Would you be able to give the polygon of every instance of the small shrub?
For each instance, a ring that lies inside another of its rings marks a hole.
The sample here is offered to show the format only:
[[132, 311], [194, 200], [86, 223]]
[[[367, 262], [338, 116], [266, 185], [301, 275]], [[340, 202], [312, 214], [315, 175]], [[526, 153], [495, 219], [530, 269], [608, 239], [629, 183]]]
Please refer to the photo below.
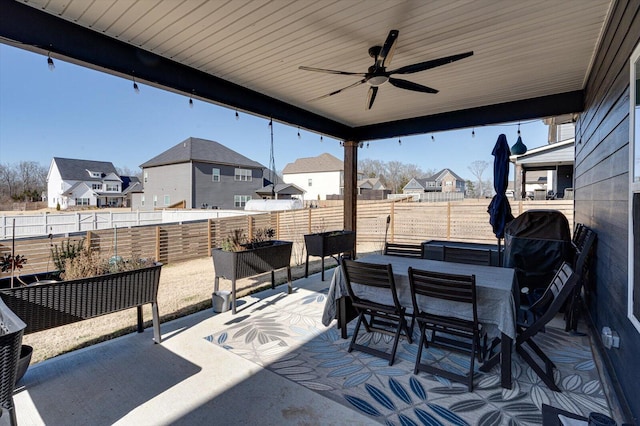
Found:
[[67, 259], [72, 259], [74, 258], [83, 251], [84, 240], [72, 241], [68, 239], [64, 241], [59, 245], [53, 245], [51, 249], [51, 253], [53, 261], [55, 266], [59, 271], [63, 271], [65, 268], [65, 263]]
[[110, 259], [103, 259], [96, 250], [83, 250], [73, 258], [66, 259], [64, 265], [64, 271], [61, 275], [62, 280], [72, 280], [102, 275], [110, 273], [124, 272], [151, 266], [155, 263], [153, 259], [123, 259], [119, 257], [113, 257]]

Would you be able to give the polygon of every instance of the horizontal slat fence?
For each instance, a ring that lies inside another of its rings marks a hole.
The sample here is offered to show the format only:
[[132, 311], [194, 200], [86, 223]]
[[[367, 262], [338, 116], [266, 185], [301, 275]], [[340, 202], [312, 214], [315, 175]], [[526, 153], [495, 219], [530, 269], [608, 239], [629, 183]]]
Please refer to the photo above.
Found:
[[[258, 229], [274, 228], [277, 239], [294, 242], [292, 258], [295, 265], [304, 262], [304, 234], [343, 229], [343, 206], [328, 207], [267, 213], [255, 215], [229, 217], [170, 224], [152, 225], [72, 233], [68, 238], [73, 241], [86, 238], [89, 246], [99, 251], [103, 257], [120, 256], [124, 258], [153, 258], [164, 263], [168, 263], [212, 255], [209, 249], [221, 246], [224, 240], [236, 229], [241, 229], [249, 236]], [[375, 249], [382, 249], [385, 239], [390, 242], [417, 243], [430, 239], [494, 243], [496, 239], [489, 223], [487, 209], [490, 199], [460, 202], [426, 203], [411, 203], [386, 201], [359, 203], [357, 210], [357, 243], [374, 244]], [[67, 240], [67, 236], [55, 235], [51, 239], [44, 237], [21, 238], [15, 240], [15, 253], [27, 257], [27, 264], [17, 274], [28, 274], [54, 270], [51, 252], [52, 244], [58, 245]], [[554, 200], [550, 201], [527, 201], [511, 203], [514, 216], [531, 209], [552, 209], [561, 211], [567, 218], [573, 230], [573, 200]], [[0, 254], [11, 253], [12, 240], [0, 240]], [[11, 275], [6, 272], [0, 274], [0, 278]], [[387, 228], [387, 216], [391, 220]]]

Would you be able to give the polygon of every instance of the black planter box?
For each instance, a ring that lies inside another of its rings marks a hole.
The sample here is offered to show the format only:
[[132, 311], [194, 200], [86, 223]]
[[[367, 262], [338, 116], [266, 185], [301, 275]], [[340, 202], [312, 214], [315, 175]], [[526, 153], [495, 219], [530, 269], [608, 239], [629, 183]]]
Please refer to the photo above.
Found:
[[305, 277], [308, 277], [308, 269], [309, 255], [321, 257], [322, 267], [321, 278], [324, 282], [324, 257], [329, 256], [335, 256], [344, 253], [349, 253], [353, 256], [355, 249], [355, 243], [356, 235], [354, 231], [341, 230], [339, 231], [332, 231], [320, 233], [308, 234], [304, 235], [306, 252], [307, 252], [306, 258]]
[[[138, 309], [138, 333], [143, 331], [142, 305], [152, 304], [154, 339], [156, 343], [161, 343], [160, 326], [157, 298], [162, 262], [152, 266], [134, 270], [66, 281], [38, 283], [17, 286], [14, 277], [14, 288], [10, 288], [10, 278], [0, 279], [0, 296], [9, 308], [27, 324], [24, 335], [135, 307]], [[50, 279], [49, 275], [41, 277], [45, 279]]]
[[218, 291], [219, 285], [219, 278], [225, 278], [232, 281], [232, 313], [236, 314], [236, 280], [268, 272], [272, 272], [272, 288], [275, 288], [275, 282], [274, 271], [286, 267], [287, 269], [289, 287], [287, 292], [291, 293], [292, 289], [291, 281], [290, 262], [293, 243], [288, 241], [281, 241], [276, 240], [263, 243], [257, 247], [238, 252], [226, 251], [219, 248], [212, 249], [212, 255], [215, 272], [215, 280], [214, 291]]

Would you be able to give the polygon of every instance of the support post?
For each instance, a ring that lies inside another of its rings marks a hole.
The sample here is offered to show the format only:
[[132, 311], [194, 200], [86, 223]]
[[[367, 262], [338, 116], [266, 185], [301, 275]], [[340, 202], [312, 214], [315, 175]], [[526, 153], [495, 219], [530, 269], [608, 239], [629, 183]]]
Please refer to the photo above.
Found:
[[358, 141], [344, 141], [344, 227], [345, 230], [356, 231], [357, 225], [357, 150], [359, 145]]

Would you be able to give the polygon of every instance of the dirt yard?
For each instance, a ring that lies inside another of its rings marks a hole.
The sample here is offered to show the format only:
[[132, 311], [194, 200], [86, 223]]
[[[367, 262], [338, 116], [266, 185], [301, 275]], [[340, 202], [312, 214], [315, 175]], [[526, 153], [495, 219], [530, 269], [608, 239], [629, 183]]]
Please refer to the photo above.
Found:
[[[214, 272], [212, 258], [206, 257], [162, 266], [158, 298], [161, 323], [199, 311], [212, 308], [211, 296], [214, 284]], [[135, 309], [128, 310], [24, 336], [23, 343], [34, 347], [32, 364], [74, 350], [135, 331], [137, 322]], [[237, 281], [237, 289], [239, 297], [270, 287], [271, 282], [269, 273]], [[358, 245], [358, 255], [382, 250], [378, 245]], [[304, 277], [305, 265], [291, 266], [293, 280]], [[309, 267], [309, 274], [320, 272], [321, 263], [319, 258], [312, 258]], [[286, 269], [276, 271], [276, 284], [286, 283]], [[151, 326], [151, 311], [148, 304], [144, 309], [145, 328]], [[230, 290], [231, 284], [230, 280], [220, 279], [221, 290]], [[325, 258], [325, 267], [332, 270], [336, 263], [332, 258]], [[329, 280], [330, 276], [325, 275], [325, 280]]]

